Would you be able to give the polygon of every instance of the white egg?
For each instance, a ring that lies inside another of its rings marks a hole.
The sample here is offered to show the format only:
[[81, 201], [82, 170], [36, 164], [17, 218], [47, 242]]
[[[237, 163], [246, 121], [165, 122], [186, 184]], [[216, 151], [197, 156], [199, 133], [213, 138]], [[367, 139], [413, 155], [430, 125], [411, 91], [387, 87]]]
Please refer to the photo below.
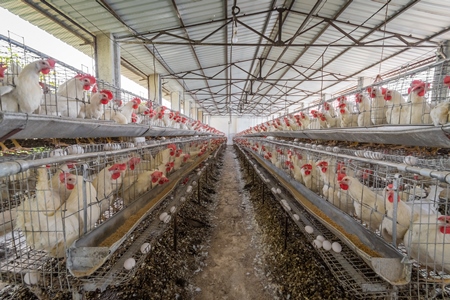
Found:
[[192, 185], [189, 185], [187, 189], [186, 188], [186, 193], [189, 193], [187, 194], [191, 193], [193, 188]]
[[170, 211], [172, 214], [176, 212], [176, 207], [174, 206], [173, 205], [170, 209]]
[[342, 251], [342, 245], [341, 247], [340, 243], [336, 242], [333, 242], [332, 245], [331, 245], [334, 252], [339, 253]]
[[315, 238], [318, 240], [322, 242], [326, 240], [325, 239], [323, 236], [319, 235]]
[[313, 246], [318, 249], [320, 249], [322, 246], [322, 241], [318, 240], [314, 240], [313, 242]]
[[165, 223], [169, 223], [171, 219], [171, 217], [172, 216], [168, 215], [164, 218], [163, 222]]
[[277, 188], [276, 191], [278, 194], [281, 194], [281, 189], [279, 188]]
[[66, 148], [67, 153], [70, 155], [76, 154], [80, 154], [84, 153], [84, 149], [79, 145], [71, 145]]
[[273, 186], [271, 189], [272, 193], [276, 194], [277, 192], [275, 188]]
[[298, 221], [300, 218], [297, 214], [293, 214], [294, 219]]
[[404, 158], [404, 162], [407, 164], [411, 165], [415, 165], [419, 162], [418, 161], [417, 157], [411, 156], [407, 156]]
[[134, 258], [128, 258], [124, 263], [124, 267], [126, 270], [130, 270], [135, 266], [136, 262]]
[[66, 154], [66, 152], [62, 149], [54, 149], [56, 150], [52, 150], [50, 153], [50, 157], [52, 157], [65, 156]]
[[337, 153], [340, 152], [340, 148], [336, 146], [334, 147], [333, 148], [333, 152]]
[[159, 217], [160, 221], [164, 221], [164, 220], [168, 214], [166, 212], [162, 212], [164, 213], [161, 213]]
[[192, 186], [197, 186], [197, 181], [193, 181], [192, 184]]
[[26, 273], [24, 277], [24, 282], [29, 285], [33, 285], [37, 283], [38, 282], [39, 274], [36, 272], [28, 272], [30, 273]]
[[332, 246], [331, 242], [327, 240], [326, 240], [322, 242], [322, 246], [324, 250], [328, 251], [331, 250]]
[[185, 197], [181, 197], [180, 200], [181, 202], [185, 202], [186, 200], [186, 198]]
[[305, 227], [305, 231], [310, 234], [312, 234], [314, 231], [313, 227], [312, 227], [308, 225], [306, 226]]
[[145, 254], [149, 252], [150, 252], [151, 248], [151, 245], [149, 243], [146, 243], [142, 244], [142, 245], [140, 249], [141, 253]]

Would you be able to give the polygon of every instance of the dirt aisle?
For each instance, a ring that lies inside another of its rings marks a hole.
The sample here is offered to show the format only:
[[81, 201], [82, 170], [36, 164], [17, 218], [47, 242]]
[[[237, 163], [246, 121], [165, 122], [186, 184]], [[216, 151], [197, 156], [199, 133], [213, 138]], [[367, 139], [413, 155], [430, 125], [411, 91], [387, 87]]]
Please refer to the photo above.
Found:
[[251, 204], [242, 192], [244, 184], [239, 168], [239, 164], [232, 146], [228, 145], [224, 157], [224, 163], [217, 189], [218, 204], [212, 223], [215, 227], [211, 237], [209, 255], [206, 261], [207, 265], [194, 279], [195, 285], [202, 290], [195, 296], [196, 300], [231, 299], [243, 300], [248, 299], [274, 299], [264, 290], [264, 285], [258, 277], [254, 262], [257, 252], [252, 242], [252, 227], [245, 221], [250, 218], [253, 211]]

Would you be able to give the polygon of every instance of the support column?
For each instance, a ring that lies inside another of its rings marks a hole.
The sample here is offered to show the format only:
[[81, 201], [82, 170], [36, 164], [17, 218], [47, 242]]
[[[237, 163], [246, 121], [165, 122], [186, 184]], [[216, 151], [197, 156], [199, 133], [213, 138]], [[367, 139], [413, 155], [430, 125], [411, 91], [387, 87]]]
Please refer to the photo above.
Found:
[[179, 111], [181, 111], [180, 102], [180, 94], [177, 90], [176, 92], [172, 92], [170, 96], [171, 98], [171, 106], [172, 110]]
[[184, 103], [184, 114], [189, 117], [191, 117], [190, 112], [191, 104], [189, 100], [185, 100]]
[[162, 103], [162, 97], [161, 90], [162, 88], [161, 83], [161, 79], [159, 75], [160, 74], [152, 74], [148, 76], [148, 99], [156, 103], [161, 105]]
[[120, 76], [120, 48], [118, 44], [114, 42], [114, 36], [109, 33], [98, 32], [96, 35], [96, 70], [96, 76], [100, 79], [112, 84], [117, 87], [121, 87]]
[[203, 110], [198, 109], [197, 112], [197, 120], [199, 120], [203, 123], [204, 123], [203, 116]]
[[190, 115], [191, 113], [191, 118], [195, 119], [196, 121], [197, 117], [197, 112], [196, 103], [195, 101], [191, 103], [191, 110]]

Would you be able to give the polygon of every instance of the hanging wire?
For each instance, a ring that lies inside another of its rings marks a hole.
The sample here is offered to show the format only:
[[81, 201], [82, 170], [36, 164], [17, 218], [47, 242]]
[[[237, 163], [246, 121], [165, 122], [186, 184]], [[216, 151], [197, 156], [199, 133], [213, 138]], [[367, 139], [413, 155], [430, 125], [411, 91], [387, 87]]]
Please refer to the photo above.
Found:
[[[155, 46], [156, 45], [152, 44], [152, 55], [153, 69], [154, 75], [153, 73], [154, 88], [155, 86], [154, 95], [154, 100], [156, 100], [157, 94], [156, 83], [157, 85], [155, 73], [156, 73], [156, 63], [155, 50]], [[155, 103], [157, 102], [155, 101], [154, 101]], [[161, 103], [163, 102], [161, 101], [160, 101]]]
[[378, 79], [379, 75], [380, 77], [382, 64], [384, 53], [384, 48], [386, 31], [387, 19], [388, 13], [389, 1], [387, 1], [386, 4], [385, 16], [383, 28], [383, 35], [382, 44], [380, 61], [378, 74], [377, 77]]

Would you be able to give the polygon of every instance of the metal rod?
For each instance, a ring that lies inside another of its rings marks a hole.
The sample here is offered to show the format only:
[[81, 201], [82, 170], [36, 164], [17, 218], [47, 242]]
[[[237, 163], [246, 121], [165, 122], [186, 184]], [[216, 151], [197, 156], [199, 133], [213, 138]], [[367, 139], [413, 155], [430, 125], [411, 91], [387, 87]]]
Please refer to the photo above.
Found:
[[88, 216], [88, 207], [87, 198], [86, 181], [88, 177], [88, 166], [87, 164], [83, 164], [82, 167], [82, 176], [83, 180], [82, 182], [83, 202], [83, 209], [84, 223], [83, 221], [84, 231], [83, 229], [84, 234], [86, 234], [88, 230], [87, 226]]
[[263, 183], [262, 186], [262, 202], [264, 205], [265, 197], [265, 183]]
[[178, 229], [177, 222], [177, 213], [175, 213], [174, 218], [174, 227], [173, 240], [173, 244], [174, 250], [176, 253], [177, 249], [177, 233]]
[[396, 243], [397, 237], [397, 220], [398, 206], [398, 202], [397, 200], [399, 196], [398, 191], [399, 188], [401, 184], [401, 175], [396, 173], [393, 183], [394, 196], [393, 203], [392, 227], [392, 243], [395, 248], [397, 245], [397, 241]]
[[285, 9], [279, 8], [278, 11], [278, 37], [277, 44], [281, 45], [283, 44], [282, 39], [282, 26], [283, 22], [282, 18], [282, 14], [284, 10]]
[[255, 170], [252, 170], [252, 184], [256, 183], [255, 182]]
[[198, 199], [199, 204], [201, 201], [201, 191], [200, 193], [201, 187], [200, 188], [201, 183], [200, 183], [201, 181], [201, 175], [198, 179], [197, 189]]
[[[436, 45], [419, 45], [416, 43], [410, 43], [410, 45], [386, 45], [378, 44], [376, 45], [360, 43], [361, 44], [317, 44], [302, 43], [298, 44], [290, 44], [289, 47], [331, 47], [354, 48], [403, 48], [436, 48]], [[148, 40], [142, 41], [121, 41], [120, 44], [132, 44], [143, 45], [147, 44], [158, 45], [174, 45], [197, 46], [230, 46], [230, 43], [222, 43], [200, 42], [160, 42]], [[255, 46], [277, 46], [277, 44], [272, 42], [270, 43], [239, 43], [233, 44], [233, 47], [240, 46], [244, 47]]]
[[285, 224], [284, 239], [284, 250], [288, 249], [287, 248], [287, 244], [288, 228], [288, 218], [286, 215], [285, 220]]
[[[101, 155], [105, 155], [124, 154], [132, 151], [136, 151], [136, 148], [127, 148], [122, 150], [107, 151], [93, 152], [81, 154], [61, 156], [57, 157], [57, 156], [41, 159], [29, 160], [18, 160], [7, 162], [0, 163], [0, 177], [12, 175], [22, 172], [29, 170], [27, 169], [38, 167], [44, 165], [56, 163], [64, 163], [68, 161], [71, 161], [80, 159], [95, 158]], [[142, 146], [138, 149], [144, 149], [151, 148], [168, 145], [172, 143], [170, 140], [166, 142], [161, 142], [157, 144]], [[187, 140], [182, 141], [183, 143], [188, 142], [194, 139], [185, 139]], [[203, 138], [201, 139], [196, 139], [194, 140], [203, 140], [207, 138]]]
[[[339, 158], [346, 158], [373, 164], [375, 162], [379, 165], [391, 167], [396, 168], [400, 171], [418, 174], [424, 176], [438, 179], [438, 180], [443, 182], [450, 183], [450, 172], [442, 171], [438, 171], [430, 169], [410, 166], [409, 165], [391, 162], [379, 160], [370, 159], [362, 158], [354, 156], [349, 155], [341, 154], [319, 150], [293, 145], [289, 145], [289, 147], [323, 154], [335, 156]], [[264, 138], [264, 142], [271, 143], [283, 146], [288, 146], [286, 144], [265, 139]]]

